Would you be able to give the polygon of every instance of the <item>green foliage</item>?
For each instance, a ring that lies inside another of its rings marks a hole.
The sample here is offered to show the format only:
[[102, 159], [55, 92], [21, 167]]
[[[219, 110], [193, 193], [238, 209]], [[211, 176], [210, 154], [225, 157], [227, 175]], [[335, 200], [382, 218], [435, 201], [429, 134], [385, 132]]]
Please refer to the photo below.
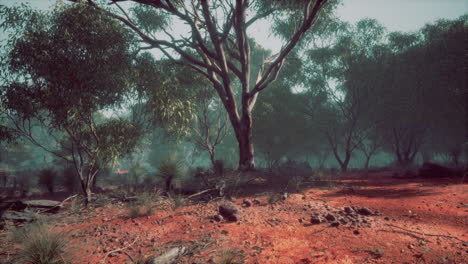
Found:
[[41, 170], [40, 169], [39, 175], [38, 184], [42, 186], [46, 189], [51, 193], [53, 193], [55, 187], [58, 174], [57, 173], [54, 169], [50, 168], [45, 168]]
[[162, 127], [164, 132], [174, 138], [188, 134], [189, 125], [192, 121], [195, 106], [193, 100], [196, 86], [202, 85], [207, 82], [186, 67], [181, 67], [173, 64], [167, 61], [158, 61], [149, 53], [143, 53], [137, 57], [135, 64], [135, 82], [138, 95], [145, 101], [143, 111], [147, 117], [146, 121], [156, 126]]
[[[83, 185], [88, 185], [101, 167], [113, 162], [132, 151], [142, 134], [141, 127], [127, 120], [118, 118], [106, 119], [98, 112], [106, 110], [114, 110], [131, 90], [133, 78], [132, 63], [134, 42], [128, 30], [104, 12], [95, 9], [85, 4], [59, 5], [51, 12], [40, 13], [25, 6], [8, 8], [3, 6], [0, 11], [8, 15], [1, 24], [4, 29], [15, 31], [16, 35], [10, 39], [5, 71], [9, 73], [6, 85], [2, 87], [2, 95], [0, 103], [8, 113], [15, 125], [16, 132], [26, 137], [35, 144], [64, 160], [74, 163], [80, 172]], [[35, 126], [45, 128], [55, 142], [41, 142], [34, 131]], [[15, 23], [23, 23], [22, 27], [14, 28]], [[41, 23], [37, 23], [36, 17], [41, 17]], [[20, 12], [25, 17], [17, 17]]]
[[56, 232], [52, 230], [43, 223], [33, 223], [15, 232], [15, 237], [20, 246], [19, 254], [20, 258], [24, 263], [39, 264], [66, 264], [71, 263], [72, 256], [68, 246], [68, 242], [62, 233]]
[[130, 9], [134, 17], [136, 22], [145, 32], [150, 33], [154, 33], [159, 31], [169, 26], [170, 21], [168, 17], [161, 11], [150, 6], [138, 5]]
[[[10, 72], [21, 78], [11, 84], [6, 93], [5, 105], [25, 118], [33, 116], [35, 111], [46, 110], [53, 124], [60, 127], [78, 122], [106, 106], [111, 105], [120, 100], [127, 86], [131, 64], [130, 49], [131, 38], [129, 33], [116, 22], [104, 14], [93, 10], [88, 5], [75, 5], [56, 8], [47, 18], [44, 24], [32, 24], [28, 26], [28, 30], [17, 32], [21, 37], [14, 41], [8, 63]], [[109, 49], [109, 41], [113, 43]], [[59, 95], [61, 100], [56, 100]]]

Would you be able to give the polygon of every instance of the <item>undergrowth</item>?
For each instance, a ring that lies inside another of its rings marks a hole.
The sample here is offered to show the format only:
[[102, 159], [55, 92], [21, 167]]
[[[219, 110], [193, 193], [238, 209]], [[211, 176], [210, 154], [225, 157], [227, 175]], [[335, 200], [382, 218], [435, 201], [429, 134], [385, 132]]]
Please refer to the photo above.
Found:
[[35, 223], [30, 224], [14, 232], [13, 237], [16, 242], [20, 245], [19, 252], [19, 260], [21, 263], [40, 264], [67, 264], [72, 263], [73, 257], [72, 249], [68, 246], [68, 242], [64, 233], [54, 231], [43, 222], [39, 221]]

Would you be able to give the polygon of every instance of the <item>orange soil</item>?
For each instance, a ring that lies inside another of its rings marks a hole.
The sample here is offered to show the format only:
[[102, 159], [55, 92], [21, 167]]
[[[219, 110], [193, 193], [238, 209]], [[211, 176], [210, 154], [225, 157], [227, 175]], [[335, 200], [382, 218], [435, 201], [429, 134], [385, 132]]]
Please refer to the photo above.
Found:
[[[452, 184], [447, 180], [434, 181], [397, 179], [389, 177], [387, 172], [370, 176], [369, 180], [352, 178], [341, 181], [350, 188], [337, 187], [331, 190], [309, 188], [302, 194], [293, 194], [285, 201], [269, 205], [265, 196], [246, 198], [260, 200], [262, 204], [242, 209], [241, 220], [233, 223], [213, 222], [210, 217], [216, 214], [219, 201], [182, 207], [175, 210], [159, 209], [151, 216], [129, 219], [126, 207], [115, 205], [82, 211], [79, 216], [63, 212], [58, 215], [60, 220], [56, 223], [57, 229], [68, 231], [73, 244], [80, 252], [77, 263], [101, 263], [109, 251], [124, 247], [135, 241], [135, 243], [124, 251], [134, 257], [158, 255], [177, 245], [183, 245], [190, 249], [190, 254], [179, 263], [218, 263], [232, 251], [244, 256], [245, 263], [427, 263], [468, 263], [468, 230], [467, 226], [468, 206], [467, 184]], [[350, 224], [331, 227], [327, 224], [311, 225], [309, 219], [314, 212], [320, 213], [335, 212], [348, 205], [363, 206], [379, 211], [384, 215], [364, 217], [369, 223], [351, 229]], [[106, 259], [106, 263], [129, 263], [129, 257], [121, 252], [117, 252]], [[244, 198], [239, 198], [234, 202], [240, 206]], [[357, 229], [361, 232], [357, 235], [352, 232]], [[300, 218], [306, 219], [301, 224]]]

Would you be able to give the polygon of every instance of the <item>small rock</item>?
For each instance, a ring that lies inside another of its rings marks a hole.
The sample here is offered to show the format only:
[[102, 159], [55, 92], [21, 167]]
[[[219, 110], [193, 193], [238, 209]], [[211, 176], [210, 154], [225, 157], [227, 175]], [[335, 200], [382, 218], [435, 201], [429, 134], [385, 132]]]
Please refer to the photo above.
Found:
[[298, 219], [299, 223], [304, 223], [305, 219], [304, 218], [300, 218]]
[[360, 234], [360, 231], [357, 229], [353, 231], [353, 234], [358, 235]]
[[315, 225], [315, 224], [319, 224], [323, 221], [322, 220], [319, 216], [312, 216], [310, 222]]
[[337, 221], [333, 221], [335, 222], [332, 222], [329, 224], [333, 227], [337, 227], [341, 224]]
[[253, 204], [258, 205], [262, 204], [261, 203], [258, 199], [254, 199], [253, 202]]
[[287, 192], [283, 193], [281, 198], [283, 199], [281, 200], [286, 200], [289, 196]]
[[328, 214], [324, 217], [330, 222], [332, 222], [336, 221], [336, 217], [332, 214]]
[[355, 212], [353, 208], [351, 207], [345, 207], [344, 210], [345, 213], [348, 214], [353, 214]]
[[408, 247], [410, 249], [414, 249], [414, 245], [413, 244], [409, 244]]
[[342, 218], [338, 221], [343, 225], [345, 225], [349, 223], [349, 219], [347, 218]]
[[389, 221], [391, 219], [388, 217], [384, 217], [384, 221], [385, 220]]
[[235, 205], [231, 203], [226, 203], [224, 204], [219, 206], [219, 211], [220, 215], [227, 219], [229, 221], [237, 221], [239, 218], [240, 209]]
[[369, 216], [367, 215], [372, 215], [373, 213], [370, 209], [366, 207], [363, 207], [357, 211], [359, 214]]
[[219, 222], [223, 220], [223, 217], [222, 216], [218, 214], [219, 215], [216, 215], [212, 218], [216, 221]]
[[243, 201], [243, 205], [246, 207], [251, 207], [252, 206], [252, 202], [249, 200], [248, 199], [244, 199]]

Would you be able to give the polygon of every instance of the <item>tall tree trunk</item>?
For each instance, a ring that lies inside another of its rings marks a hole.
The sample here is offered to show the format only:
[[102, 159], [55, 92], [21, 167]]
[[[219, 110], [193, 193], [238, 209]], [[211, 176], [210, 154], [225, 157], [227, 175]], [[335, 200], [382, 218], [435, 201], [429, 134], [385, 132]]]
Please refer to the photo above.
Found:
[[344, 161], [340, 164], [341, 168], [341, 172], [343, 173], [347, 172], [350, 159], [351, 158], [347, 156]]
[[372, 155], [367, 155], [369, 156], [366, 156], [365, 164], [364, 165], [364, 169], [366, 173], [368, 172], [369, 168], [370, 158], [371, 160]]
[[239, 153], [239, 162], [238, 169], [241, 171], [247, 171], [255, 169], [254, 152], [254, 148], [252, 138], [252, 119], [250, 111], [247, 111], [247, 113], [244, 112], [244, 116], [240, 123], [238, 139]]

